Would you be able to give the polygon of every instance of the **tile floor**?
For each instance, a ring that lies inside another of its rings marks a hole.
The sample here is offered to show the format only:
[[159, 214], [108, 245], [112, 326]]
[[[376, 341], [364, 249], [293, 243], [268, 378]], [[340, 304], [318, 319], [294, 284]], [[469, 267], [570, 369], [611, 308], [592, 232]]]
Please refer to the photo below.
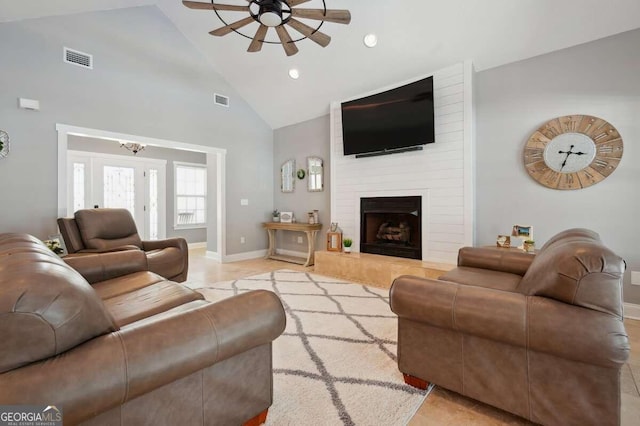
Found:
[[[528, 421], [503, 411], [443, 389], [436, 388], [408, 424], [412, 426], [430, 426], [463, 425], [467, 426], [530, 425]], [[220, 264], [204, 257], [204, 249], [190, 251], [190, 262], [189, 281], [213, 282], [229, 280], [281, 269], [288, 269], [313, 272], [313, 267], [308, 268], [298, 265], [271, 260], [259, 259], [224, 264]], [[632, 350], [629, 360], [622, 370], [622, 426], [639, 425], [640, 412], [640, 321], [626, 319], [625, 324]]]

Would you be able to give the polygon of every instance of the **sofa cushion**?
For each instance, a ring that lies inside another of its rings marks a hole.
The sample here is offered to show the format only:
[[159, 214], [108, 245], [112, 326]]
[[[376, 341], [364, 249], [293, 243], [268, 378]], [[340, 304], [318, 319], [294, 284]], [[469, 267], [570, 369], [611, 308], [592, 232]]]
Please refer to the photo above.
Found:
[[603, 312], [622, 317], [622, 280], [625, 269], [624, 261], [599, 241], [587, 236], [573, 236], [563, 240], [558, 240], [548, 246], [538, 254], [520, 283], [517, 290], [524, 294], [551, 298], [563, 302]]
[[204, 300], [203, 295], [179, 284], [169, 281], [163, 281], [126, 293], [104, 300], [105, 305], [119, 327], [147, 317], [154, 315], [195, 300]]
[[152, 272], [146, 271], [141, 271], [121, 276], [113, 279], [107, 280], [93, 284], [93, 287], [96, 292], [103, 300], [135, 291], [166, 280], [164, 278]]
[[439, 277], [440, 280], [448, 281], [471, 286], [483, 287], [506, 291], [515, 291], [523, 277], [519, 275], [512, 273], [491, 270], [471, 267], [466, 267], [462, 266], [452, 270]]
[[80, 274], [67, 265], [41, 242], [35, 238], [26, 234], [5, 234], [0, 237], [0, 342], [0, 373], [59, 354], [97, 336], [117, 330], [116, 325], [98, 296]]
[[74, 216], [85, 247], [89, 249], [107, 250], [128, 245], [131, 245], [142, 249], [142, 243], [140, 238], [133, 218], [128, 210], [124, 209], [85, 209], [76, 211]]

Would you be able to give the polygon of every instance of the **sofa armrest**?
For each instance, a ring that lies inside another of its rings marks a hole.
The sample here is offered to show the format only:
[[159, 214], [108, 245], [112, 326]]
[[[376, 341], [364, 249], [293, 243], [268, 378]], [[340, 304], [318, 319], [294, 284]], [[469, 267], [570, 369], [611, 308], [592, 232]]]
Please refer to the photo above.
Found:
[[65, 256], [63, 259], [67, 264], [77, 271], [91, 284], [126, 275], [137, 272], [149, 270], [146, 256], [143, 251], [136, 248], [136, 250], [129, 250], [96, 254], [81, 254]]
[[285, 330], [285, 311], [278, 297], [269, 291], [260, 290], [236, 296], [214, 304], [207, 304], [185, 312], [181, 312], [155, 320], [134, 323], [116, 332], [93, 339], [61, 355], [4, 373], [0, 377], [0, 401], [4, 404], [41, 404], [45, 402], [63, 406], [65, 423], [73, 424], [83, 421], [132, 399], [240, 353], [271, 342]]
[[188, 252], [188, 246], [186, 240], [183, 238], [177, 237], [179, 238], [172, 238], [161, 240], [146, 241], [142, 241], [144, 251], [158, 250], [163, 249], [169, 247], [174, 247], [179, 249], [184, 252]]
[[82, 249], [75, 252], [78, 254], [95, 254], [115, 252], [131, 250], [140, 250], [140, 247], [133, 245], [124, 245], [118, 247], [99, 249]]
[[458, 266], [472, 267], [477, 268], [512, 273], [524, 276], [535, 257], [535, 254], [527, 253], [522, 251], [504, 248], [482, 247], [465, 247], [459, 250], [458, 259]]
[[533, 350], [564, 358], [605, 367], [618, 368], [628, 359], [630, 351], [629, 341], [622, 320], [616, 316], [595, 310], [568, 304], [544, 297], [528, 296], [529, 334], [529, 347]]

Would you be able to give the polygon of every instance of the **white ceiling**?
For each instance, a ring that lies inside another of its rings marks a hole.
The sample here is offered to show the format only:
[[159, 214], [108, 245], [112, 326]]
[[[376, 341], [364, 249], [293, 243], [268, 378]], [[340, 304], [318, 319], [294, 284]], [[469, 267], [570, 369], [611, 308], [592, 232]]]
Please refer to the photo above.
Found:
[[[478, 71], [590, 41], [640, 27], [640, 1], [632, 0], [326, 0], [327, 9], [349, 9], [353, 20], [349, 26], [325, 22], [321, 30], [332, 37], [332, 43], [325, 49], [306, 39], [296, 44], [301, 52], [288, 58], [280, 45], [265, 45], [260, 53], [246, 53], [250, 41], [234, 33], [221, 37], [210, 36], [207, 32], [222, 26], [213, 11], [188, 9], [178, 0], [0, 0], [0, 22], [46, 16], [151, 4], [156, 4], [186, 37], [204, 54], [214, 67], [253, 107], [274, 129], [327, 114], [329, 102], [341, 100], [421, 76], [464, 60], [472, 60]], [[380, 41], [375, 49], [366, 48], [362, 42], [363, 35], [370, 32], [376, 33]], [[292, 67], [300, 69], [301, 77], [296, 81], [289, 78], [287, 72]], [[223, 12], [230, 22], [247, 16], [238, 12]], [[299, 8], [316, 8], [322, 6], [322, 0], [311, 0]], [[215, 0], [219, 3], [246, 5], [246, 0]], [[254, 35], [257, 24], [251, 24], [245, 33]]]

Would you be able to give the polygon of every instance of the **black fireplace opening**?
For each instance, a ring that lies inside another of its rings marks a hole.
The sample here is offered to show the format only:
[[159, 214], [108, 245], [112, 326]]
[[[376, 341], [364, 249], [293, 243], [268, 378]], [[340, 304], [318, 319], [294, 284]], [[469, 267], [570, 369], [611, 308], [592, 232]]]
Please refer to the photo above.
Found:
[[361, 198], [360, 239], [360, 252], [415, 259], [422, 259], [422, 231], [421, 227], [422, 223], [421, 196], [410, 196], [408, 197], [383, 197]]

